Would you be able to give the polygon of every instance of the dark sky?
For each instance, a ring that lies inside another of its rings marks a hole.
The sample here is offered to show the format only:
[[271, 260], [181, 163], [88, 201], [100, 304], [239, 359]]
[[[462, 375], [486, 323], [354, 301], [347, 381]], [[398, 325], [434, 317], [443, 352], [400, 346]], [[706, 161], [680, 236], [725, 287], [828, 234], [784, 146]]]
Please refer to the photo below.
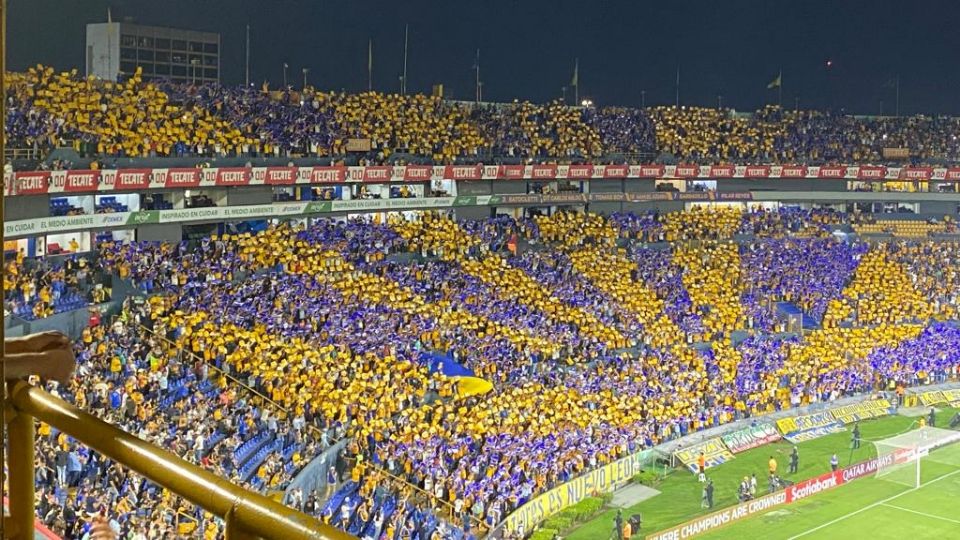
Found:
[[580, 93], [600, 104], [638, 105], [645, 89], [647, 104], [673, 104], [677, 64], [681, 64], [680, 103], [715, 106], [721, 93], [724, 105], [747, 111], [776, 101], [778, 93], [765, 87], [783, 69], [783, 105], [792, 107], [797, 96], [803, 108], [844, 108], [851, 113], [868, 114], [893, 113], [896, 91], [885, 84], [899, 73], [901, 113], [960, 114], [960, 31], [960, 2], [945, 0], [698, 0], [590, 0], [414, 0], [9, 0], [9, 68], [16, 70], [38, 63], [82, 70], [86, 22], [104, 22], [109, 4], [115, 21], [130, 16], [135, 22], [221, 32], [223, 82], [243, 82], [244, 25], [252, 25], [251, 79], [280, 84], [283, 61], [290, 64], [290, 81], [301, 81], [300, 68], [309, 67], [311, 83], [323, 88], [359, 91], [366, 88], [367, 41], [374, 39], [374, 80], [376, 90], [396, 91], [401, 70], [404, 23], [410, 23], [409, 91], [428, 92], [432, 84], [442, 83], [455, 98], [473, 99], [475, 49], [480, 48], [484, 98], [496, 101], [519, 99], [540, 102], [560, 96], [562, 87], [570, 83], [575, 57], [580, 57]]

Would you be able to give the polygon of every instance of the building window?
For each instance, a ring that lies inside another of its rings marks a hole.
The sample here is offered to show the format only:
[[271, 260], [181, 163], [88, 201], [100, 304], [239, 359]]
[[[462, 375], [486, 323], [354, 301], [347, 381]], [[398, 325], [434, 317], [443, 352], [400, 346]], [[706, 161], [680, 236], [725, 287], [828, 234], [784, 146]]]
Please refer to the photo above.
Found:
[[175, 77], [183, 77], [187, 76], [187, 68], [184, 66], [176, 66], [176, 65], [172, 67], [171, 74]]
[[218, 60], [216, 56], [205, 55], [203, 59], [203, 62], [205, 66], [217, 66], [218, 62], [217, 60]]
[[157, 38], [155, 41], [155, 48], [158, 49], [165, 50], [170, 49], [171, 43], [170, 39], [164, 38]]
[[120, 71], [124, 73], [131, 73], [135, 72], [137, 66], [135, 62], [122, 61], [124, 62], [120, 62]]
[[126, 60], [136, 60], [137, 56], [136, 49], [130, 48], [124, 48], [126, 47], [120, 49], [120, 58]]
[[[126, 47], [136, 47], [136, 37], [132, 35], [122, 35], [121, 38], [120, 45]], [[109, 33], [109, 28], [108, 31]]]
[[142, 50], [142, 49], [138, 51], [138, 60], [145, 60], [154, 61], [154, 50]]
[[189, 51], [192, 52], [202, 52], [203, 50], [203, 44], [199, 42], [190, 42], [189, 45]]
[[171, 59], [171, 54], [166, 51], [157, 51], [155, 54], [155, 60], [158, 62], [164, 62], [169, 63]]
[[171, 57], [172, 61], [172, 63], [177, 64], [186, 64], [186, 55], [181, 53], [173, 53]]
[[216, 43], [205, 43], [204, 46], [204, 52], [210, 54], [217, 54], [218, 52], [218, 44]]
[[179, 51], [183, 51], [187, 50], [187, 46], [186, 41], [182, 40], [172, 40], [171, 45], [171, 49]]
[[170, 66], [167, 64], [155, 64], [155, 74], [158, 75], [166, 76], [170, 74]]
[[217, 70], [214, 68], [208, 68], [203, 70], [204, 74], [203, 76], [206, 78], [212, 79], [216, 79], [217, 77]]
[[140, 36], [138, 43], [138, 47], [143, 48], [154, 48], [154, 41], [152, 37], [148, 37]]
[[154, 64], [150, 62], [142, 62], [138, 64], [144, 74], [154, 74]]

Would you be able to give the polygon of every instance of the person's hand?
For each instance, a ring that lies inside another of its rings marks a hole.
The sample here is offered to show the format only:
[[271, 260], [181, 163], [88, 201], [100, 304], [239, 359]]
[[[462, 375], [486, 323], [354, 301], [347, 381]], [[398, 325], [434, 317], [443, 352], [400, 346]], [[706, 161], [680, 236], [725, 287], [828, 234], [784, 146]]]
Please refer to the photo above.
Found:
[[54, 380], [64, 384], [68, 383], [76, 365], [76, 360], [72, 348], [68, 346], [54, 349], [48, 349], [42, 352], [41, 359], [37, 366], [36, 375], [48, 380]]
[[114, 530], [110, 526], [109, 521], [105, 516], [99, 515], [93, 519], [93, 520], [89, 538], [92, 540], [116, 540], [118, 537]]
[[17, 341], [21, 341], [22, 352], [42, 352], [54, 349], [63, 348], [70, 348], [70, 343], [69, 338], [61, 332], [53, 331], [48, 331], [40, 333], [34, 334], [22, 338]]

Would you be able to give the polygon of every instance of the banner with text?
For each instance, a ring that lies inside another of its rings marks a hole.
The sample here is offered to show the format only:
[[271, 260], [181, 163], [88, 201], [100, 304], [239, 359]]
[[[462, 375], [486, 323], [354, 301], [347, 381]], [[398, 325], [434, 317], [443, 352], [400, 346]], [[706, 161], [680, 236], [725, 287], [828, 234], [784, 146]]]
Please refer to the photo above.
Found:
[[946, 402], [946, 399], [942, 392], [943, 391], [930, 391], [919, 394], [919, 400], [923, 406], [930, 406]]
[[843, 471], [835, 470], [821, 475], [789, 486], [785, 489], [787, 496], [787, 503], [791, 503], [836, 487], [844, 483]]
[[819, 413], [800, 416], [792, 418], [777, 419], [777, 427], [785, 439], [793, 443], [815, 439], [831, 433], [843, 432], [845, 428], [842, 423], [836, 420], [831, 411], [827, 411]]
[[833, 409], [832, 410], [835, 419], [845, 424], [848, 424], [862, 420], [871, 418], [875, 418], [892, 414], [893, 408], [890, 402], [885, 399], [879, 399], [875, 400], [870, 400]]
[[646, 536], [646, 540], [682, 540], [706, 533], [718, 528], [787, 503], [787, 494], [784, 490], [775, 493], [762, 496], [750, 501], [744, 502], [698, 518], [678, 526]]
[[[607, 181], [625, 179], [709, 179], [722, 181], [728, 179], [830, 179], [874, 182], [893, 181], [927, 181], [960, 182], [960, 168], [906, 167], [892, 167], [869, 165], [840, 165], [818, 166], [790, 165], [697, 165], [693, 164], [661, 165], [586, 164], [582, 165], [531, 164], [527, 165], [492, 165], [306, 166], [195, 168], [190, 167], [145, 169], [141, 168], [102, 170], [19, 171], [8, 175], [5, 180], [6, 194], [12, 196], [54, 193], [73, 193], [207, 187], [280, 186], [291, 185], [345, 183], [439, 182], [443, 180], [470, 181], [490, 180], [517, 181], [584, 180]], [[674, 193], [670, 195], [695, 198], [706, 194]], [[716, 193], [718, 201], [726, 194]]]
[[619, 484], [628, 480], [641, 471], [654, 455], [651, 450], [644, 450], [584, 474], [537, 497], [522, 506], [508, 516], [504, 523], [505, 530], [511, 532], [517, 531], [522, 527], [524, 531], [530, 531], [543, 520], [553, 515], [593, 494], [611, 491]]
[[733, 459], [735, 457], [725, 445], [722, 439], [718, 437], [714, 437], [692, 446], [676, 451], [673, 455], [696, 475], [699, 472], [698, 467], [698, 460], [701, 453], [704, 455], [706, 469], [716, 466]]
[[752, 426], [723, 435], [721, 438], [723, 442], [730, 451], [735, 454], [770, 443], [775, 442], [781, 439], [781, 435], [773, 425], [764, 423]]
[[960, 405], [960, 389], [952, 389], [948, 390], [943, 390], [942, 393], [946, 402], [952, 406], [956, 406]]

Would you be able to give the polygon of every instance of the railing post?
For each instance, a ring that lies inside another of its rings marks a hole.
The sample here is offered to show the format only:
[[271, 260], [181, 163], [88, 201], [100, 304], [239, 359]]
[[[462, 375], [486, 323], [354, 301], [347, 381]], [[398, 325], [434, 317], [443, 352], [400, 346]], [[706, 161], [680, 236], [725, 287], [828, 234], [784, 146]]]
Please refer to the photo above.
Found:
[[237, 506], [234, 506], [227, 514], [225, 517], [225, 540], [256, 540], [257, 537], [244, 530], [236, 516]]
[[[11, 408], [9, 412], [15, 416], [9, 419], [8, 429], [9, 445], [8, 460], [9, 482], [9, 507], [12, 524], [16, 530], [15, 537], [19, 539], [29, 539], [33, 537], [35, 514], [34, 504], [35, 498], [35, 473], [34, 469], [35, 455], [35, 442], [34, 419], [31, 415]], [[10, 382], [7, 395], [12, 395], [14, 382]]]

